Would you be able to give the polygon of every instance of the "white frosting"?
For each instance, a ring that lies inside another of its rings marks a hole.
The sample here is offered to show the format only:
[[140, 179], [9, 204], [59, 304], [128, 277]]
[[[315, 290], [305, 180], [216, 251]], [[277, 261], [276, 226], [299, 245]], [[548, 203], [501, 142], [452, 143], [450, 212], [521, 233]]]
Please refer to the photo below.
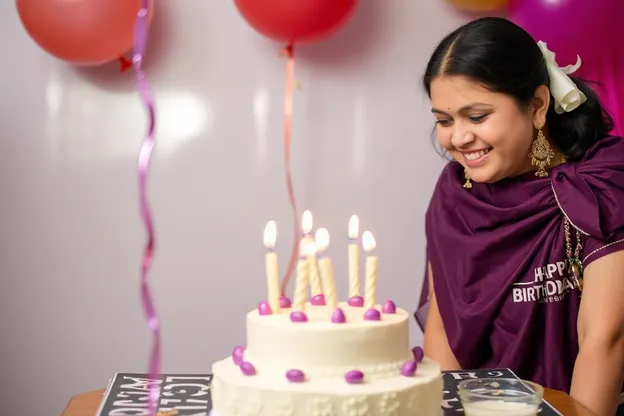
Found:
[[262, 368], [264, 374], [282, 378], [287, 370], [300, 369], [312, 378], [341, 376], [347, 371], [355, 369], [362, 371], [369, 377], [386, 377], [397, 373], [405, 362], [413, 358], [409, 345], [408, 332], [409, 314], [404, 310], [397, 308], [396, 314], [382, 314], [382, 321], [366, 321], [363, 317], [366, 309], [359, 307], [352, 307], [340, 302], [339, 306], [345, 313], [346, 323], [331, 323], [332, 310], [328, 307], [307, 305], [305, 311], [309, 322], [295, 323], [290, 321], [290, 309], [285, 309], [278, 315], [260, 315], [256, 309], [247, 314], [247, 343], [244, 359], [258, 368]]
[[532, 404], [516, 402], [511, 402], [500, 400], [482, 400], [482, 401], [467, 403], [462, 403], [464, 410], [466, 416], [497, 416], [501, 415], [510, 416], [535, 416], [538, 414], [539, 406], [538, 404]]
[[[381, 415], [388, 416], [439, 416], [441, 411], [442, 393], [442, 379], [439, 364], [427, 358], [420, 362], [414, 376], [401, 376], [401, 366], [413, 358], [408, 339], [409, 313], [397, 307], [395, 314], [381, 314], [381, 321], [366, 321], [363, 317], [367, 309], [340, 303], [347, 319], [345, 323], [331, 323], [332, 310], [328, 307], [306, 304], [305, 311], [309, 322], [290, 322], [290, 309], [284, 309], [277, 315], [260, 315], [257, 310], [247, 313], [247, 346], [243, 359], [254, 366], [256, 374], [252, 376], [245, 375], [230, 357], [213, 364], [212, 400], [217, 416], [349, 416]], [[345, 381], [345, 372], [356, 369], [365, 374], [362, 384], [350, 384]], [[304, 382], [296, 383], [287, 380], [286, 372], [293, 369], [301, 370], [307, 378]]]
[[367, 380], [361, 384], [347, 384], [342, 377], [320, 380], [311, 379], [303, 383], [290, 383], [284, 378], [267, 378], [262, 375], [261, 369], [256, 376], [244, 376], [232, 359], [228, 358], [214, 364], [213, 369], [214, 376], [211, 391], [214, 409], [218, 416], [367, 416], [371, 415], [388, 416], [439, 416], [441, 412], [442, 392], [442, 381], [438, 364], [426, 358], [419, 365], [417, 373], [414, 377], [406, 377], [399, 375], [382, 379]]

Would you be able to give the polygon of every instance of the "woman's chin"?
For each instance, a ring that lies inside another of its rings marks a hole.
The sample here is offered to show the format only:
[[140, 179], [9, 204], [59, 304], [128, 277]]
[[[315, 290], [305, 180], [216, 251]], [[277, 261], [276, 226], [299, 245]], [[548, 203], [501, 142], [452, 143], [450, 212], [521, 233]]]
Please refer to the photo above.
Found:
[[471, 180], [476, 183], [484, 183], [489, 184], [497, 182], [503, 178], [499, 175], [486, 169], [476, 169], [468, 172]]

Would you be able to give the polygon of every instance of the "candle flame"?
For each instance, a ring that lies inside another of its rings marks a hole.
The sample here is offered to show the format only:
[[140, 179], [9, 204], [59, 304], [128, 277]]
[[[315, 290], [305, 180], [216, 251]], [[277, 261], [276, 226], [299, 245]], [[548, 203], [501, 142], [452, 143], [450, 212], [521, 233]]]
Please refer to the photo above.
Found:
[[299, 247], [299, 255], [303, 257], [308, 257], [316, 254], [317, 250], [317, 244], [312, 240], [307, 240], [303, 239], [305, 240], [301, 240], [301, 243]]
[[311, 241], [310, 241], [304, 245], [304, 255], [308, 256], [312, 256], [316, 254], [318, 250], [317, 244], [315, 242]]
[[316, 243], [319, 252], [323, 252], [323, 251], [327, 250], [329, 244], [330, 238], [328, 230], [324, 228], [321, 228], [316, 231], [315, 238]]
[[357, 239], [359, 234], [359, 219], [357, 215], [352, 215], [350, 218], [348, 228], [348, 237], [351, 239]]
[[275, 246], [277, 234], [276, 225], [276, 221], [271, 220], [267, 224], [264, 231], [264, 243], [265, 247], [272, 250]]
[[302, 233], [306, 235], [311, 233], [313, 226], [313, 218], [311, 213], [308, 209], [303, 213], [302, 220]]
[[376, 243], [375, 239], [373, 235], [370, 231], [365, 231], [362, 236], [362, 244], [364, 251], [369, 252], [370, 252], [376, 248]]

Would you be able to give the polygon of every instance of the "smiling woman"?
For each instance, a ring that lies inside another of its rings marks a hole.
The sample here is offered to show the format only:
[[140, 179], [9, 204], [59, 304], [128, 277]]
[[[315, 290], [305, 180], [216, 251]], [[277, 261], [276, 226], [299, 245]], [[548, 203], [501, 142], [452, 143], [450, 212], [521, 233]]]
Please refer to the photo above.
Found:
[[[437, 119], [437, 135], [441, 145], [459, 162], [467, 168], [466, 174], [475, 181], [489, 183], [528, 172], [538, 165], [540, 175], [565, 160], [578, 161], [599, 139], [606, 137], [614, 123], [602, 108], [595, 93], [578, 79], [573, 81], [556, 71], [554, 79], [558, 81], [561, 74], [565, 77], [555, 91], [564, 102], [551, 99], [549, 57], [545, 44], [538, 44], [522, 29], [503, 19], [481, 19], [464, 28], [445, 38], [431, 57], [423, 81], [433, 106], [432, 111]], [[541, 157], [526, 158], [537, 138], [540, 145], [547, 140], [552, 150]], [[569, 92], [579, 98], [570, 102]]]
[[426, 354], [440, 363], [444, 369], [511, 368], [521, 377], [555, 389], [567, 391], [597, 414], [614, 414], [624, 380], [624, 307], [620, 306], [624, 293], [624, 139], [608, 135], [614, 125], [593, 91], [584, 83], [567, 75], [579, 67], [559, 68], [551, 51], [515, 24], [500, 18], [482, 18], [466, 24], [441, 40], [428, 63], [423, 82], [431, 102], [438, 142], [453, 158], [441, 174], [426, 215], [427, 257], [428, 265], [417, 320], [428, 305], [427, 322], [419, 322], [424, 328]]
[[[452, 75], [434, 78], [431, 85], [432, 110], [437, 119], [437, 136], [441, 146], [466, 168], [466, 172], [474, 181], [491, 183], [507, 177], [514, 176], [532, 170], [531, 162], [527, 155], [531, 147], [534, 127], [533, 114], [527, 110], [521, 109], [514, 98], [507, 95], [493, 92], [481, 85], [465, 77]], [[535, 102], [542, 114], [548, 107], [548, 88], [541, 87]], [[539, 115], [543, 120], [544, 114]]]

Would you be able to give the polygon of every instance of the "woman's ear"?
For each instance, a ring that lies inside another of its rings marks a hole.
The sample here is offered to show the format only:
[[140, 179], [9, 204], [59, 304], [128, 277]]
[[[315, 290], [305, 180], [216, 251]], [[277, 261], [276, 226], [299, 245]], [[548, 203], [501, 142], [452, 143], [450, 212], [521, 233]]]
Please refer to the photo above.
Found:
[[546, 123], [546, 116], [550, 103], [550, 89], [543, 84], [536, 89], [534, 98], [533, 99], [533, 119], [534, 127], [538, 129], [542, 128]]

